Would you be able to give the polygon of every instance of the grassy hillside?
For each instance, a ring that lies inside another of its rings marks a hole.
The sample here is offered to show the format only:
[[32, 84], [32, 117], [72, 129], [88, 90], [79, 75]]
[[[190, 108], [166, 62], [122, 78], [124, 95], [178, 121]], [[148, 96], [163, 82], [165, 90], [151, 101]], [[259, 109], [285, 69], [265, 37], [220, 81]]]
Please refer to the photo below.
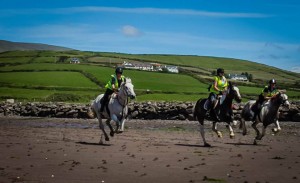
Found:
[[[287, 88], [289, 97], [293, 99], [300, 99], [300, 92], [295, 84], [299, 81], [299, 74], [286, 71], [264, 65], [242, 60], [224, 58], [174, 55], [137, 55], [114, 53], [90, 52], [73, 51], [16, 51], [0, 53], [0, 99], [13, 98], [21, 100], [50, 101], [88, 102], [99, 94], [104, 92], [104, 86], [114, 71], [114, 67], [118, 64], [124, 61], [139, 62], [153, 62], [181, 66], [183, 73], [179, 74], [162, 73], [131, 70], [124, 71], [125, 76], [132, 78], [136, 93], [138, 94], [138, 101], [150, 100], [181, 101], [195, 101], [208, 95], [207, 88], [209, 81], [212, 77], [211, 73], [217, 66], [221, 66], [225, 69], [227, 73], [236, 73], [247, 72], [253, 74], [254, 78], [254, 83], [238, 83], [241, 92], [244, 98], [255, 98], [263, 86], [269, 78], [275, 78]], [[69, 62], [72, 57], [78, 58], [81, 62], [80, 64], [70, 64]]]
[[44, 44], [31, 43], [13, 42], [2, 40], [0, 40], [0, 52], [12, 51], [21, 50], [48, 50], [63, 51], [72, 50], [69, 48], [63, 47], [50, 45]]

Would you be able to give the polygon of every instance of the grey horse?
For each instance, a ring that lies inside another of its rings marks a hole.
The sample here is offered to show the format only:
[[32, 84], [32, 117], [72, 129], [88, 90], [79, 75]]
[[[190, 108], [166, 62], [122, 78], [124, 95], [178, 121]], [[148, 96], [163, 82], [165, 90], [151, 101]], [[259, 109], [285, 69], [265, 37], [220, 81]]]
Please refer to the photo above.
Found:
[[[103, 144], [103, 134], [105, 137], [105, 141], [109, 141], [109, 138], [104, 128], [104, 125], [102, 121], [102, 118], [106, 118], [106, 124], [109, 126], [110, 130], [110, 136], [114, 137], [114, 133], [121, 133], [124, 131], [124, 127], [126, 119], [128, 112], [128, 104], [129, 98], [133, 100], [136, 96], [136, 95], [133, 88], [134, 88], [130, 78], [126, 78], [126, 82], [123, 82], [120, 86], [119, 92], [116, 94], [117, 93], [112, 94], [112, 95], [108, 103], [108, 111], [106, 107], [101, 115], [100, 112], [101, 105], [100, 100], [102, 99], [103, 95], [103, 94], [99, 95], [96, 99], [92, 101], [88, 115], [91, 117], [95, 116], [95, 113], [99, 122], [99, 126], [103, 133], [101, 136], [99, 144]], [[116, 129], [114, 130], [111, 124], [110, 125], [111, 120], [115, 121], [116, 123]]]
[[[257, 145], [257, 140], [261, 140], [264, 135], [265, 135], [266, 127], [270, 124], [274, 123], [276, 127], [272, 129], [275, 134], [281, 130], [278, 120], [279, 116], [279, 108], [281, 105], [290, 106], [287, 95], [281, 92], [277, 93], [275, 97], [269, 100], [264, 103], [263, 104], [259, 113], [256, 118], [257, 119], [253, 119], [254, 115], [254, 113], [251, 109], [255, 102], [255, 100], [251, 100], [246, 103], [242, 111], [241, 116], [241, 126], [243, 130], [243, 135], [247, 135], [247, 131], [245, 121], [253, 121], [252, 126], [256, 132], [256, 136], [254, 140], [253, 144]], [[257, 127], [259, 123], [263, 124], [261, 134]]]

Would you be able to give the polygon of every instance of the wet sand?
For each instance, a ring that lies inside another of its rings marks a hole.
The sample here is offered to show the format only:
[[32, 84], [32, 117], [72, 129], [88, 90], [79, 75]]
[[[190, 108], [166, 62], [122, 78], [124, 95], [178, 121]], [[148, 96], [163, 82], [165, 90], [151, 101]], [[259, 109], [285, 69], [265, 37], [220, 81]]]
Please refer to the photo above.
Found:
[[223, 133], [223, 138], [219, 138], [211, 130], [211, 124], [206, 124], [206, 136], [208, 141], [213, 146], [209, 148], [204, 147], [198, 131], [198, 123], [189, 121], [163, 121], [155, 120], [151, 121], [133, 120], [127, 121], [125, 132], [111, 137], [109, 142], [103, 145], [99, 145], [100, 131], [96, 120], [42, 118], [0, 117], [0, 182], [98, 182], [108, 183], [115, 182], [141, 182], [145, 183], [160, 182], [208, 182], [277, 183], [300, 182], [300, 123], [293, 123], [289, 122], [281, 123], [282, 131], [276, 135], [272, 135], [271, 129], [272, 125], [267, 129], [267, 134], [257, 146], [253, 145], [254, 131], [250, 127], [248, 136], [242, 136], [241, 131], [235, 127], [236, 136], [233, 140], [229, 138], [229, 134], [223, 123], [218, 126]]

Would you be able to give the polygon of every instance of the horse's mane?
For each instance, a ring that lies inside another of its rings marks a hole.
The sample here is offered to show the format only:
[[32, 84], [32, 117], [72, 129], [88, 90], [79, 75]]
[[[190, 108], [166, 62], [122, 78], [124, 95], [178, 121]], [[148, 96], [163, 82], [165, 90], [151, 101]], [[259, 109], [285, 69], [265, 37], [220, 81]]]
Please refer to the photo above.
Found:
[[131, 78], [127, 78], [126, 76], [125, 80], [126, 78], [126, 82], [122, 82], [121, 86], [123, 86], [128, 83], [132, 83], [132, 82]]
[[126, 78], [126, 83], [132, 83], [132, 82], [131, 78]]

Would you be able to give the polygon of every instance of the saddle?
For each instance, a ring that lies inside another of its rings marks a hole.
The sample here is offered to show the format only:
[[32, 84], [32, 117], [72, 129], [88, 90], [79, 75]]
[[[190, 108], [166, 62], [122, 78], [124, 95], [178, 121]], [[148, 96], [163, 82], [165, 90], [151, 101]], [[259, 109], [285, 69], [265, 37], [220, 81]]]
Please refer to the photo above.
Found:
[[204, 104], [204, 109], [206, 110], [215, 109], [219, 103], [221, 105], [225, 99], [227, 97], [224, 95], [217, 95], [217, 97], [215, 101], [215, 103], [214, 101], [211, 105], [210, 99], [207, 99], [205, 103]]
[[[111, 99], [117, 98], [115, 97], [118, 96], [114, 93], [110, 95], [109, 94], [107, 102], [104, 107], [104, 111], [108, 112], [106, 113], [109, 114], [110, 114], [110, 109], [109, 111], [108, 105]], [[103, 105], [103, 102], [104, 98], [100, 98], [102, 99], [100, 101], [101, 105]]]

